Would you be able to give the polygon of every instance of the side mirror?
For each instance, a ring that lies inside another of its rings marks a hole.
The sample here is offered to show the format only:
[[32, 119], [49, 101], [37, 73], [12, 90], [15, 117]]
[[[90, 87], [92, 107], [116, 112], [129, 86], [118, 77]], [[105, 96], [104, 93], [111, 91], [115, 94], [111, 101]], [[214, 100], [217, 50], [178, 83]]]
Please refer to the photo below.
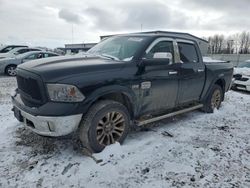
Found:
[[154, 52], [153, 59], [169, 59], [171, 62], [173, 58], [171, 53], [165, 52], [156, 52], [155, 54]]
[[156, 52], [158, 53], [154, 53], [153, 58], [148, 58], [150, 59], [144, 58], [143, 61], [144, 65], [147, 66], [152, 66], [167, 65], [172, 64], [172, 55], [171, 53], [163, 52]]

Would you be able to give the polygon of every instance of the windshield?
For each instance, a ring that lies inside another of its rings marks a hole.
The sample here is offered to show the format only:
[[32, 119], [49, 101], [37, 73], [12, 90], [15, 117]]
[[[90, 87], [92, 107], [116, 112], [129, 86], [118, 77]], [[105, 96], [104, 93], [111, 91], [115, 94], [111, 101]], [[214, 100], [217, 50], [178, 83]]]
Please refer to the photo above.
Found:
[[239, 64], [238, 68], [239, 67], [242, 68], [247, 67], [245, 68], [250, 68], [250, 62], [246, 62]]
[[132, 60], [132, 59], [137, 51], [145, 40], [145, 37], [140, 37], [122, 36], [118, 36], [116, 37], [111, 37], [101, 42], [89, 50], [88, 51], [87, 53], [95, 55], [97, 55], [116, 60], [128, 61]]

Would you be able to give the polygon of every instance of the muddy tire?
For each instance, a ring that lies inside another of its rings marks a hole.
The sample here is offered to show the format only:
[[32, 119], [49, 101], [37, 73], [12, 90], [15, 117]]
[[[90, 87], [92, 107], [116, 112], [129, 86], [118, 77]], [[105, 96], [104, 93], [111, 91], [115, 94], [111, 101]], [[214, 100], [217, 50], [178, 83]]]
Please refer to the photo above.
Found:
[[207, 98], [204, 104], [204, 108], [203, 106], [202, 111], [209, 113], [213, 113], [215, 108], [218, 109], [220, 108], [223, 97], [223, 91], [221, 87], [222, 86], [216, 85], [214, 85], [214, 86]]
[[99, 101], [92, 106], [84, 117], [80, 125], [79, 136], [82, 143], [84, 147], [88, 149], [91, 152], [100, 152], [108, 145], [112, 144], [116, 142], [122, 143], [126, 137], [129, 131], [129, 126], [130, 118], [129, 113], [126, 107], [122, 104], [115, 101], [109, 100], [102, 100], [104, 101]]
[[5, 70], [5, 73], [9, 76], [16, 76], [16, 67], [18, 66], [14, 65], [8, 65]]

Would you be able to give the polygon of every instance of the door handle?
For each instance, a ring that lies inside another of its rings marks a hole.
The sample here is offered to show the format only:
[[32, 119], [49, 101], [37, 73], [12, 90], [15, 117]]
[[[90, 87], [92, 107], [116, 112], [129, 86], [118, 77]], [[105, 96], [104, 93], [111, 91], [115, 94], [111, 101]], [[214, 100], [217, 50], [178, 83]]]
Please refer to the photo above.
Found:
[[198, 69], [197, 72], [204, 72], [204, 69]]
[[179, 72], [176, 71], [169, 71], [169, 75], [175, 75]]

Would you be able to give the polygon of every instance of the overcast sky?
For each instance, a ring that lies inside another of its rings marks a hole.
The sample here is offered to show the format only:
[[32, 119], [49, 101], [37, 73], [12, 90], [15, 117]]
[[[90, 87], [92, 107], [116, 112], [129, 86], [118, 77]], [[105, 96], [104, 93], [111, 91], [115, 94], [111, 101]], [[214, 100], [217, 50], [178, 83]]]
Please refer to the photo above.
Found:
[[73, 43], [90, 42], [99, 42], [99, 35], [141, 31], [142, 24], [142, 31], [157, 30], [163, 30], [187, 32], [200, 37], [211, 35], [216, 33], [229, 34], [240, 31], [246, 30], [250, 31], [250, 20], [249, 16], [250, 8], [250, 0], [153, 0], [61, 0], [0, 0], [0, 44], [8, 44], [13, 43], [26, 44], [36, 46], [44, 46], [53, 47], [64, 46], [65, 43], [72, 43], [72, 26], [73, 28]]

